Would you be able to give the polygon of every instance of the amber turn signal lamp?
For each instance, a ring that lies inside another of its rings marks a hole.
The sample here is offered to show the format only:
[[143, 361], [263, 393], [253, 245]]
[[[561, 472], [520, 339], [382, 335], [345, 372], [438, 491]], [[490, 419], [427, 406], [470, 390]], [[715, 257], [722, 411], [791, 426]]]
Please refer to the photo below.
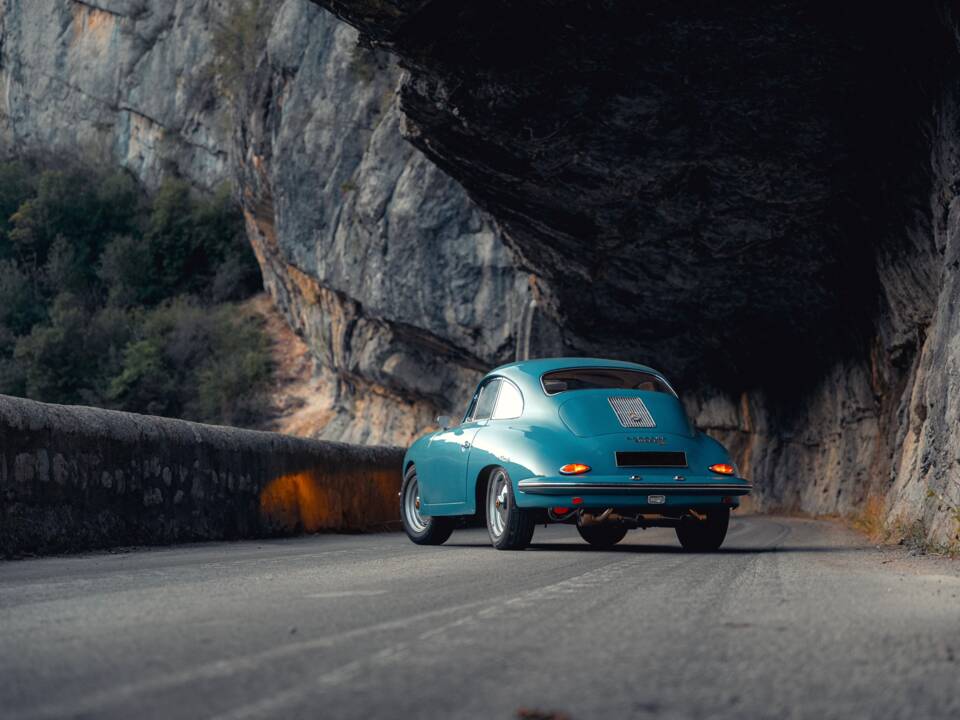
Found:
[[559, 471], [564, 475], [577, 475], [586, 473], [591, 470], [590, 466], [579, 463], [571, 463], [561, 467]]
[[734, 467], [729, 464], [722, 463], [718, 464], [710, 465], [709, 470], [716, 473], [724, 475], [734, 475], [736, 471]]

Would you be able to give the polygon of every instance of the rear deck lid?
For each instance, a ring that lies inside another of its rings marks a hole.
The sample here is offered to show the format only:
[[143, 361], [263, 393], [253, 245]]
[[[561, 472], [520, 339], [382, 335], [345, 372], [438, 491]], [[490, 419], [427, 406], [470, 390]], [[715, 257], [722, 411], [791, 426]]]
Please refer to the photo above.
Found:
[[691, 427], [681, 402], [674, 396], [668, 393], [631, 390], [578, 390], [569, 392], [569, 398], [562, 399], [559, 409], [560, 418], [570, 431], [579, 437], [589, 437], [611, 434], [670, 434], [692, 437]]

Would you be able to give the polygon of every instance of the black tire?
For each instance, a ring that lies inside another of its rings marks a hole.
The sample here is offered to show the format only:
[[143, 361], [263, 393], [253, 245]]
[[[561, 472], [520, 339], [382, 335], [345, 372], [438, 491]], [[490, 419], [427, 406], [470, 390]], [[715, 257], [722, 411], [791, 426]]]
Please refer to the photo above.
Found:
[[622, 525], [608, 524], [604, 524], [588, 526], [582, 526], [578, 524], [577, 529], [582, 538], [592, 546], [599, 548], [608, 548], [612, 547], [621, 541], [626, 535], [628, 529]]
[[684, 516], [676, 529], [677, 536], [684, 550], [696, 552], [710, 552], [719, 549], [725, 538], [728, 528], [730, 511], [728, 507], [720, 507], [707, 510], [705, 520], [699, 520], [689, 515]]
[[491, 471], [487, 484], [486, 501], [486, 524], [493, 547], [499, 550], [521, 550], [527, 548], [532, 540], [535, 524], [535, 512], [517, 507], [513, 492], [512, 483], [506, 470], [500, 466]]
[[441, 545], [451, 536], [457, 520], [452, 517], [435, 516], [431, 517], [419, 515], [419, 499], [417, 475], [415, 466], [411, 465], [405, 473], [400, 494], [400, 511], [404, 529], [411, 541], [419, 545]]

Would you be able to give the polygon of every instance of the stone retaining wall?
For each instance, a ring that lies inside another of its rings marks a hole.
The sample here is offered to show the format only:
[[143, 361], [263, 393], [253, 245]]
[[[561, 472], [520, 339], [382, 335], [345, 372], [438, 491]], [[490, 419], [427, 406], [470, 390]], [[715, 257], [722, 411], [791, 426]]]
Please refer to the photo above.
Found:
[[403, 451], [397, 448], [357, 446], [82, 407], [56, 406], [0, 395], [0, 556], [14, 556], [121, 546], [285, 535], [306, 531], [360, 531], [396, 527]]

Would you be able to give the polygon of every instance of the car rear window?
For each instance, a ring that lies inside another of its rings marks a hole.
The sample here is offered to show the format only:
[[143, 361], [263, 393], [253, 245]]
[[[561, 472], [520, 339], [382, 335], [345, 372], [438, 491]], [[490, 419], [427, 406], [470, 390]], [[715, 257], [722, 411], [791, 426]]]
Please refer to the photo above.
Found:
[[577, 368], [554, 371], [544, 374], [541, 379], [544, 390], [548, 396], [572, 390], [594, 389], [641, 390], [674, 394], [664, 380], [653, 374], [641, 371], [615, 368]]

